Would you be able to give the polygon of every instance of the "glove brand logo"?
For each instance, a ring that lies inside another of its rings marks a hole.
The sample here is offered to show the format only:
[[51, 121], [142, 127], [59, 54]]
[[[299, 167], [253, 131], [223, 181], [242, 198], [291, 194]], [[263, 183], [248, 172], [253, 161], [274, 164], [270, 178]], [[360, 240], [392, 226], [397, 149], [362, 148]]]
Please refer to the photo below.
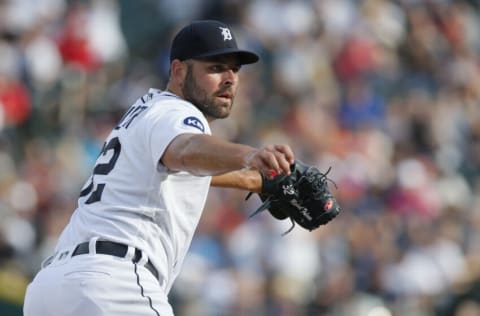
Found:
[[297, 208], [304, 217], [310, 221], [312, 220], [312, 218], [307, 208], [304, 207], [300, 205], [298, 201], [296, 199], [292, 199], [291, 202], [291, 204]]
[[186, 125], [191, 126], [200, 130], [203, 132], [205, 131], [204, 127], [202, 123], [198, 118], [191, 116], [186, 118], [185, 118], [183, 122]]
[[287, 185], [282, 185], [283, 193], [285, 195], [294, 195], [295, 193], [295, 189], [294, 191], [293, 185], [289, 184]]
[[327, 211], [333, 206], [333, 202], [330, 198], [329, 201], [328, 199], [324, 206], [324, 210]]
[[228, 40], [232, 40], [232, 36], [230, 30], [227, 28], [219, 27], [220, 31], [221, 29], [221, 34], [223, 35], [223, 39], [224, 41]]

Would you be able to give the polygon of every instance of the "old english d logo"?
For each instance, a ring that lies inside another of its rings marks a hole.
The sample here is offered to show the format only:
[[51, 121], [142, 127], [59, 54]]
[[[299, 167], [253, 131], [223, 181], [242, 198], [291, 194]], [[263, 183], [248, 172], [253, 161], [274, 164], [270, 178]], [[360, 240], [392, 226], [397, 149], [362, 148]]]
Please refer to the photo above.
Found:
[[287, 184], [289, 185], [282, 185], [283, 194], [286, 195], [293, 195], [295, 194], [295, 190], [291, 184]]
[[223, 39], [224, 41], [228, 40], [232, 40], [232, 36], [230, 30], [228, 28], [220, 27], [218, 28], [221, 29], [221, 34], [223, 35]]

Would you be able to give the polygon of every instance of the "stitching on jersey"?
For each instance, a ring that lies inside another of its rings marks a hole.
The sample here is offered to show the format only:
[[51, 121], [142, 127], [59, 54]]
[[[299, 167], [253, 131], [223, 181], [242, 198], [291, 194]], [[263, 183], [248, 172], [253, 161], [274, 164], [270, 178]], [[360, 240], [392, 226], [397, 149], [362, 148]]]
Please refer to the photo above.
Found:
[[172, 93], [166, 91], [162, 91], [160, 94], [160, 95], [174, 97], [174, 98], [181, 99], [180, 97]]

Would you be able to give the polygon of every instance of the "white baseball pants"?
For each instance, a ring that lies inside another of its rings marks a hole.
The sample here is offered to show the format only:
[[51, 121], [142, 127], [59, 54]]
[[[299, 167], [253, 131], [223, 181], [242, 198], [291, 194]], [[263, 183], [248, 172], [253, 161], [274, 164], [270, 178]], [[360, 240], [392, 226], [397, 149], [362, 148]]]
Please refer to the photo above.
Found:
[[170, 305], [166, 294], [153, 274], [142, 265], [143, 260], [137, 263], [132, 262], [133, 251], [129, 251], [124, 259], [110, 255], [98, 254], [94, 252], [71, 257], [72, 249], [66, 255], [62, 256], [57, 254], [51, 262], [38, 273], [27, 289], [24, 305], [24, 316], [86, 316], [121, 316], [125, 315], [150, 316], [173, 316], [173, 311]]

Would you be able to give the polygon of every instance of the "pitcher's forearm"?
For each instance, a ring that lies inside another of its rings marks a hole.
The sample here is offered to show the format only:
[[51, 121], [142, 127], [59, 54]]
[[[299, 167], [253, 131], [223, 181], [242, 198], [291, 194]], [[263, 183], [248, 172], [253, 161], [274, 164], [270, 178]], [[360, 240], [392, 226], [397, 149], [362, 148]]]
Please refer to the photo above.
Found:
[[168, 167], [173, 170], [183, 170], [199, 176], [212, 175], [217, 175], [247, 167], [247, 163], [248, 155], [252, 154], [256, 149], [250, 146], [232, 143], [213, 136], [205, 135], [186, 135], [180, 135], [174, 139], [167, 149], [162, 161]]
[[266, 175], [272, 172], [290, 174], [290, 164], [294, 162], [294, 155], [288, 145], [270, 145], [260, 148], [256, 148], [246, 145], [229, 142], [213, 136], [200, 134], [181, 134], [174, 139], [166, 149], [162, 158], [162, 163], [170, 169], [177, 171], [187, 171], [192, 174], [200, 176], [209, 176], [218, 175], [237, 170], [246, 169], [255, 169]]
[[256, 170], [238, 170], [234, 171], [212, 177], [211, 185], [216, 187], [233, 188], [240, 189], [257, 193], [261, 192], [262, 183], [262, 179], [260, 173]]

